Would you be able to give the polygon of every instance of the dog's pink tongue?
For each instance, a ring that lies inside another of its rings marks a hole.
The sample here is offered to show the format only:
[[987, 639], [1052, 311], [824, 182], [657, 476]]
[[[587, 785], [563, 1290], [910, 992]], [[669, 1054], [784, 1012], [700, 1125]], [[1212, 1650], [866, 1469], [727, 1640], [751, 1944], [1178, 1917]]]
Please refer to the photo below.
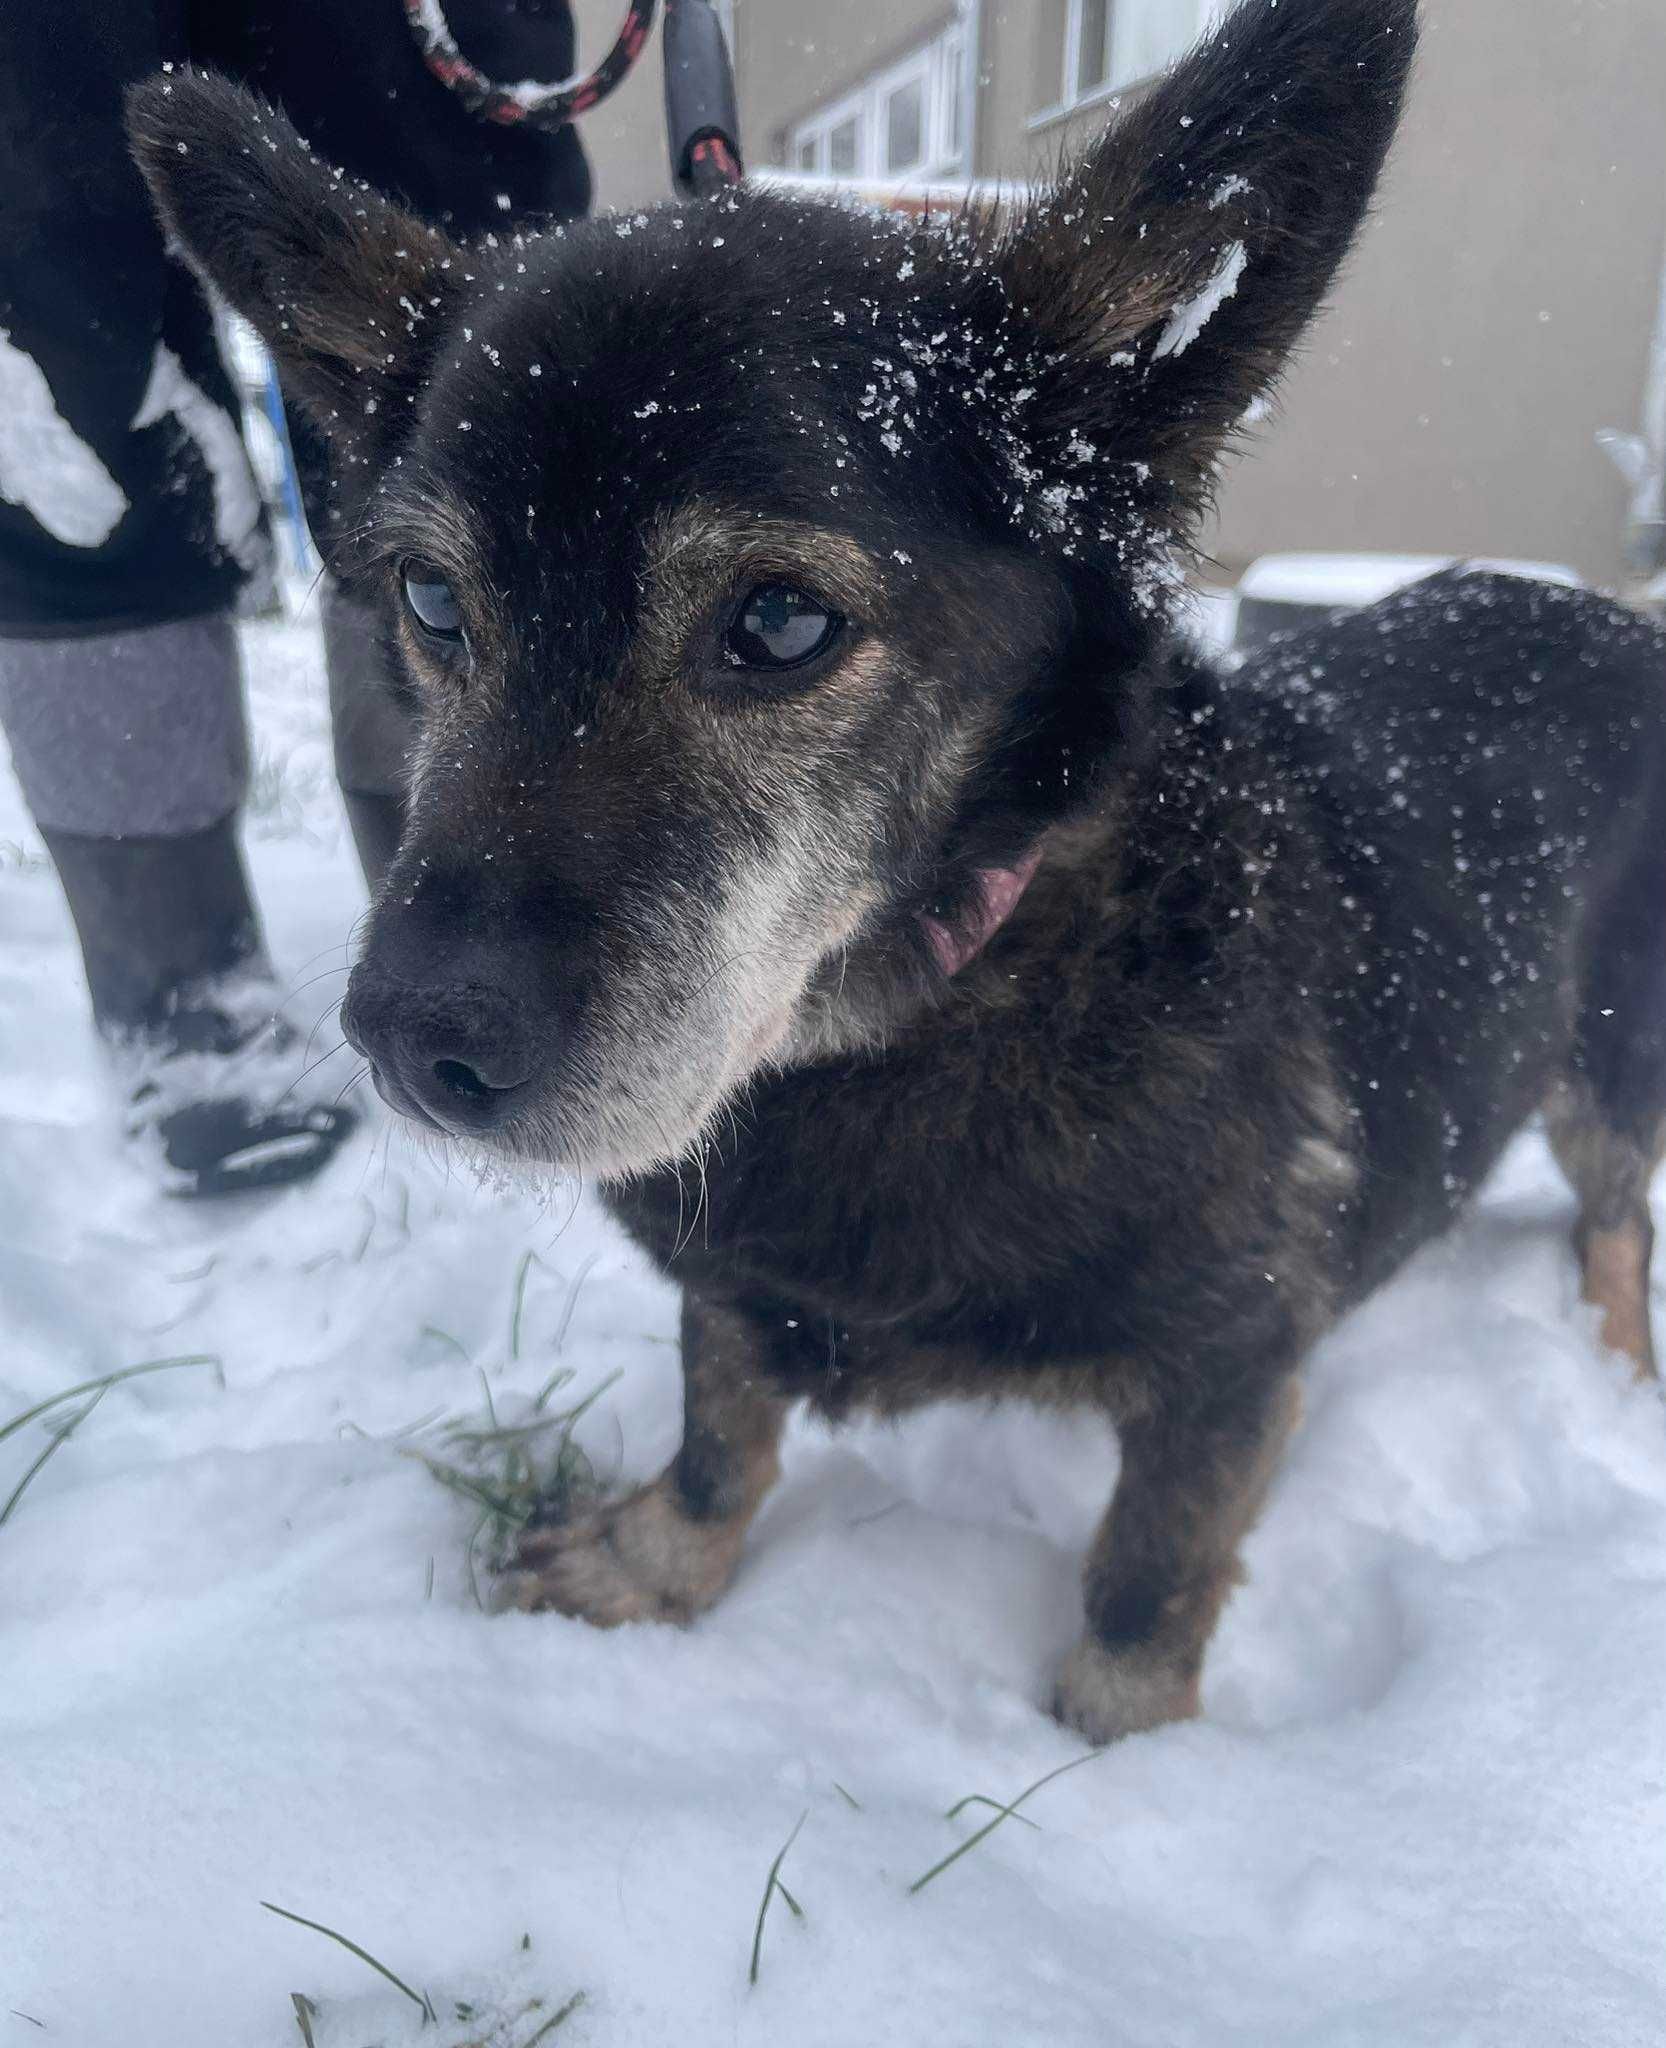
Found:
[[953, 976], [980, 952], [1016, 907], [1041, 862], [1040, 845], [1030, 850], [1014, 868], [986, 868], [975, 871], [980, 896], [975, 913], [963, 930], [956, 930], [929, 916], [924, 920], [934, 955], [946, 975]]

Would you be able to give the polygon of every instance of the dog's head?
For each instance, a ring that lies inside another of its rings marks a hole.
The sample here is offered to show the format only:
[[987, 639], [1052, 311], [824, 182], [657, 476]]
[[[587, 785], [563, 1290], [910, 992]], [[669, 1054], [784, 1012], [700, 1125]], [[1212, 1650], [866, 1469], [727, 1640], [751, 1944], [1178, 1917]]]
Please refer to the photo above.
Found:
[[622, 1175], [677, 1158], [761, 1067], [862, 1042], [938, 994], [1016, 898], [1050, 828], [1113, 797], [1141, 756], [1151, 652], [1165, 625], [1172, 571], [1234, 426], [1269, 387], [1330, 282], [1366, 207], [1394, 126], [1415, 31], [1415, 0], [1251, 0], [1043, 195], [995, 219], [916, 223], [764, 191], [462, 248], [315, 160], [281, 115], [222, 80], [178, 74], [134, 93], [130, 128], [165, 221], [198, 268], [271, 345], [292, 395], [330, 435], [345, 505], [337, 565], [381, 591], [413, 705], [416, 742], [409, 824], [354, 976], [346, 1022], [397, 1106], [508, 1156]]

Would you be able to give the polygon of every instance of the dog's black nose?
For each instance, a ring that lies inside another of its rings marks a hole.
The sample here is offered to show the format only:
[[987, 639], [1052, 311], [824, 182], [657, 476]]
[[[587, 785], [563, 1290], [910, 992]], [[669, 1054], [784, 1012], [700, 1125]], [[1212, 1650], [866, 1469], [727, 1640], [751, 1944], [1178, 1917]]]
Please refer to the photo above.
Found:
[[368, 975], [361, 969], [354, 975], [342, 1013], [344, 1036], [369, 1062], [377, 1089], [395, 1109], [455, 1134], [484, 1133], [514, 1115], [537, 1066], [537, 1043], [526, 1009], [508, 992], [481, 985], [426, 987]]

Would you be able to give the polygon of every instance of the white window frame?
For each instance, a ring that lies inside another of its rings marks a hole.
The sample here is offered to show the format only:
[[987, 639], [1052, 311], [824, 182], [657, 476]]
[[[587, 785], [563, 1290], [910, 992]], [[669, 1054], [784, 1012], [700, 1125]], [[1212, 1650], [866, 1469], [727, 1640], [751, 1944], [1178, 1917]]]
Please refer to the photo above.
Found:
[[[963, 126], [967, 38], [958, 20], [910, 54], [794, 124], [787, 137], [787, 169], [799, 174], [854, 181], [943, 178], [965, 173], [966, 165], [964, 133], [954, 148], [948, 139]], [[913, 85], [921, 87], [921, 156], [915, 162], [898, 166], [886, 164], [887, 102], [892, 95]], [[831, 165], [832, 134], [854, 118], [857, 138], [855, 166], [834, 170]], [[800, 161], [806, 147], [815, 153], [812, 165]]]
[[[872, 113], [865, 94], [858, 92], [820, 109], [792, 129], [789, 139], [789, 168], [825, 177], [860, 176], [870, 154]], [[831, 142], [834, 132], [852, 122], [856, 128], [856, 163], [848, 172], [831, 170]], [[814, 166], [804, 166], [800, 160], [802, 148], [807, 144], [815, 149]]]

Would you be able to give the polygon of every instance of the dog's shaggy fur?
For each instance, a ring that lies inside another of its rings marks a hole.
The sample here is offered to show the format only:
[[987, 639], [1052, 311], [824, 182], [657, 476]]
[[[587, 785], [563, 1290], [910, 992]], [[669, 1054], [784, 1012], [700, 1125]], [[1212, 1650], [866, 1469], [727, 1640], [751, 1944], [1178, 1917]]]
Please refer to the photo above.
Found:
[[[642, 1494], [524, 1544], [521, 1595], [608, 1623], [697, 1614], [732, 1574], [792, 1401], [896, 1412], [945, 1395], [1018, 1394], [1105, 1409], [1122, 1432], [1123, 1473], [1086, 1567], [1087, 1633], [1062, 1672], [1057, 1709], [1096, 1741], [1194, 1711], [1204, 1649], [1297, 1406], [1295, 1370], [1314, 1339], [1447, 1221], [1539, 1105], [1581, 1199], [1580, 1256], [1610, 1339], [1649, 1369], [1647, 1187], [1666, 1111], [1666, 649], [1652, 629], [1591, 595], [1457, 572], [1218, 675], [1173, 643], [1170, 572], [1237, 422], [1271, 383], [1334, 277], [1377, 183], [1414, 46], [1415, 0], [1250, 0], [1048, 193], [1012, 218], [919, 225], [762, 192], [463, 251], [317, 163], [276, 113], [214, 79], [156, 81], [131, 110], [139, 161], [186, 252], [273, 345], [294, 394], [334, 435], [343, 503], [337, 565], [386, 589], [417, 723], [410, 824], [352, 984], [345, 1021], [393, 1102], [500, 1155], [598, 1173], [623, 1221], [685, 1286], [686, 1441], [671, 1470]], [[792, 587], [843, 622], [823, 652], [777, 674], [736, 656], [733, 619], [757, 586]], [[400, 598], [454, 603], [461, 633], [436, 637]]]

